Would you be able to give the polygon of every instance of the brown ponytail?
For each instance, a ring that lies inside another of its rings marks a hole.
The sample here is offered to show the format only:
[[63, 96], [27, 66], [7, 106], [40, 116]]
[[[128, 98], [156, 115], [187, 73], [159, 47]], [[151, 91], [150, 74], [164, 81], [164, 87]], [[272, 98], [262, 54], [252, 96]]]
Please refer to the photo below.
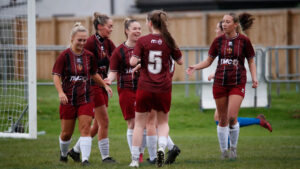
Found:
[[106, 15], [104, 14], [100, 14], [99, 12], [95, 12], [94, 14], [94, 18], [93, 23], [95, 30], [99, 30], [98, 29], [97, 27], [99, 23], [101, 25], [104, 26], [110, 18]]
[[244, 31], [248, 29], [252, 26], [254, 18], [251, 14], [245, 13], [243, 13], [239, 15], [239, 20], [242, 30]]
[[166, 21], [167, 23], [167, 16], [166, 12], [165, 12], [161, 10], [154, 10], [149, 13], [148, 12], [147, 20], [152, 22], [154, 28], [159, 30], [161, 33], [168, 46], [173, 49], [177, 49], [178, 47], [175, 41], [169, 32], [167, 26]]
[[234, 23], [238, 23], [238, 26], [236, 30], [239, 34], [240, 33], [248, 29], [252, 26], [253, 22], [254, 19], [252, 15], [247, 13], [243, 13], [238, 16], [234, 13], [229, 13], [228, 15], [232, 17]]

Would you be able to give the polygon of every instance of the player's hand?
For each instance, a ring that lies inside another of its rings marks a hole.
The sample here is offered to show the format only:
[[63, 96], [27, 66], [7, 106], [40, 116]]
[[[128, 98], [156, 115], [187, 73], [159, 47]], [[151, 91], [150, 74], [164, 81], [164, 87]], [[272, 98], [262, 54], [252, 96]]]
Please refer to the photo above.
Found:
[[255, 79], [256, 80], [252, 80], [252, 88], [257, 88], [258, 86], [259, 85], [257, 80]]
[[210, 74], [208, 77], [208, 81], [211, 81], [214, 77], [215, 75], [214, 74]]
[[109, 78], [105, 78], [104, 81], [107, 85], [111, 85], [112, 83], [112, 82]]
[[59, 94], [60, 103], [65, 104], [69, 103], [68, 102], [68, 99], [65, 94], [64, 92], [60, 93]]
[[196, 69], [195, 68], [194, 66], [190, 66], [186, 69], [186, 73], [189, 75], [192, 75]]
[[107, 92], [109, 97], [112, 97], [113, 96], [113, 92], [111, 88], [107, 85], [104, 86], [104, 87]]

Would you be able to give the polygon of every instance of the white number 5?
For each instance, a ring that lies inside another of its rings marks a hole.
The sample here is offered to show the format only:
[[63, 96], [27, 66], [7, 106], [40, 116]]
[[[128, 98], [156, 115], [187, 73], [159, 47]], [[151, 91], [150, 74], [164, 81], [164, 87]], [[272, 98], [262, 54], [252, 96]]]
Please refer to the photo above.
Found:
[[162, 55], [162, 51], [154, 51], [150, 50], [149, 53], [148, 71], [154, 74], [157, 74], [161, 72], [162, 66], [162, 61], [161, 57]]

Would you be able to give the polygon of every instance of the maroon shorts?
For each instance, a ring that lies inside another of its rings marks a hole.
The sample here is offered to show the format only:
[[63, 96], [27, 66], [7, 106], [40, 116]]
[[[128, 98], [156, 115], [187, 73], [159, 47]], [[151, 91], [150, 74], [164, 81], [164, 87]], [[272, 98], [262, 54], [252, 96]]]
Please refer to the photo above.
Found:
[[75, 119], [81, 115], [86, 115], [94, 117], [94, 111], [93, 113], [94, 104], [93, 102], [89, 102], [81, 105], [76, 106], [70, 105], [60, 105], [60, 119], [64, 119], [67, 120], [71, 119]]
[[135, 117], [135, 113], [136, 97], [136, 91], [129, 89], [119, 88], [118, 90], [119, 98], [119, 102], [122, 112], [123, 116], [125, 120], [131, 119]]
[[153, 109], [159, 111], [163, 111], [164, 113], [168, 113], [170, 109], [171, 103], [171, 91], [169, 92], [160, 93], [156, 93], [138, 89], [137, 91], [136, 98], [136, 112], [140, 112], [141, 113], [145, 112], [149, 112]]
[[106, 105], [107, 108], [108, 106], [108, 95], [105, 89], [101, 87], [97, 86], [92, 86], [92, 89], [94, 93], [94, 99], [93, 99], [95, 107], [100, 107], [98, 106]]
[[230, 95], [239, 95], [243, 97], [245, 96], [245, 84], [239, 84], [241, 85], [225, 86], [213, 85], [213, 93], [214, 99], [217, 99], [223, 97], [228, 97]]

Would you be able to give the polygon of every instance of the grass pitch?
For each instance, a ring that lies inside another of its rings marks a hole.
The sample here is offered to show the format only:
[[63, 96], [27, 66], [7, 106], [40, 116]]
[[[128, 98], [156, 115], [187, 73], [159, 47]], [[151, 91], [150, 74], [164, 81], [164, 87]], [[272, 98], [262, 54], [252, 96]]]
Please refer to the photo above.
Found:
[[[272, 133], [257, 125], [248, 127], [241, 128], [238, 146], [238, 159], [234, 161], [225, 160], [225, 161], [220, 160], [220, 154], [216, 130], [216, 125], [213, 119], [214, 110], [206, 110], [202, 113], [199, 109], [199, 99], [195, 94], [194, 89], [190, 89], [190, 97], [184, 98], [184, 86], [178, 85], [173, 86], [172, 104], [169, 123], [170, 125], [170, 135], [175, 143], [181, 148], [181, 153], [174, 164], [163, 167], [173, 169], [186, 169], [203, 168], [207, 169], [244, 168], [251, 169], [266, 168], [287, 169], [300, 168], [300, 94], [293, 91], [287, 92], [282, 92], [277, 96], [275, 92], [272, 95], [272, 99], [271, 108], [254, 108], [240, 109], [240, 117], [255, 117], [262, 112], [266, 116], [267, 120], [271, 122], [273, 129]], [[83, 167], [79, 164], [74, 162], [69, 157], [69, 162], [65, 164], [59, 162], [59, 149], [58, 138], [60, 131], [60, 123], [58, 109], [58, 98], [56, 90], [53, 86], [38, 86], [38, 131], [46, 131], [46, 135], [39, 135], [37, 140], [0, 138], [0, 168], [3, 169], [28, 169], [79, 168]], [[109, 128], [110, 148], [110, 155], [118, 161], [118, 164], [110, 165], [101, 163], [100, 153], [97, 145], [97, 141], [94, 137], [90, 159], [91, 164], [88, 168], [128, 168], [131, 158], [126, 138], [126, 123], [123, 119], [119, 106], [117, 93], [115, 88], [113, 88], [115, 93], [109, 102], [109, 112], [110, 124]], [[72, 147], [79, 137], [78, 127], [76, 127], [71, 144]], [[145, 162], [140, 164], [140, 168], [154, 168], [156, 167]], [[144, 159], [149, 156], [146, 151]]]

